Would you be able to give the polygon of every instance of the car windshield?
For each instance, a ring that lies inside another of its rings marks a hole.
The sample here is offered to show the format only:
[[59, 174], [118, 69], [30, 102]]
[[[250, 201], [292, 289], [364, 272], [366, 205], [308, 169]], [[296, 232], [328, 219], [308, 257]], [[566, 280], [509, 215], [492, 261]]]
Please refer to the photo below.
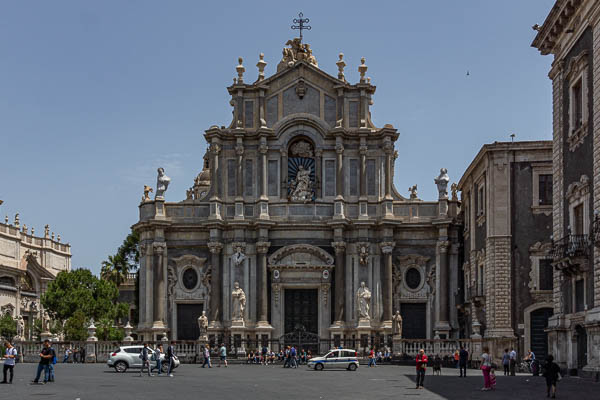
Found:
[[332, 358], [337, 356], [337, 352], [331, 352], [327, 354], [326, 357], [327, 358]]

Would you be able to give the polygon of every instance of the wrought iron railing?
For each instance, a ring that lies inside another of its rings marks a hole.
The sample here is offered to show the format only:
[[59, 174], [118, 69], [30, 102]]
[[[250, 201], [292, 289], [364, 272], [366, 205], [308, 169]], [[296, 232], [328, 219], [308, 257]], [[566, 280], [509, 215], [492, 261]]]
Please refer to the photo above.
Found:
[[585, 257], [590, 254], [590, 235], [568, 235], [553, 243], [552, 251], [553, 259], [556, 261], [564, 258]]

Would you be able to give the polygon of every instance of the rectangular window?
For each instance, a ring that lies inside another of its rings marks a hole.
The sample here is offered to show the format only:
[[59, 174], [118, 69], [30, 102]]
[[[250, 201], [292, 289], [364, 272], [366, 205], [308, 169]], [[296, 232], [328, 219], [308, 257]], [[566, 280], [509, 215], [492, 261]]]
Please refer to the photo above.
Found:
[[324, 182], [324, 196], [336, 196], [336, 181], [335, 160], [324, 160], [324, 175], [325, 173]]
[[268, 196], [278, 196], [278, 160], [268, 160]]
[[484, 214], [485, 212], [485, 195], [484, 188], [483, 184], [479, 185], [478, 186], [477, 207], [477, 215], [479, 216]]
[[483, 296], [484, 294], [484, 282], [485, 284], [484, 277], [484, 269], [483, 265], [480, 265], [479, 268], [478, 280], [479, 279], [477, 290], [477, 295], [479, 296]]
[[230, 196], [235, 196], [236, 194], [236, 160], [230, 159], [228, 160], [227, 161], [227, 195]]
[[582, 81], [580, 78], [572, 87], [572, 102], [573, 122], [573, 130], [577, 130], [582, 126], [583, 106], [583, 100]]
[[575, 312], [585, 311], [584, 310], [585, 299], [584, 294], [584, 279], [580, 279], [575, 282]]
[[245, 178], [244, 185], [245, 183], [244, 191], [244, 195], [247, 196], [252, 196], [253, 194], [253, 162], [251, 159], [247, 159], [246, 161], [245, 159], [245, 168], [244, 172], [245, 174]]
[[359, 196], [359, 159], [349, 159], [349, 195], [354, 196]]
[[366, 167], [367, 189], [367, 195], [372, 196], [377, 195], [376, 174], [376, 166], [375, 159], [368, 159], [366, 163]]
[[245, 118], [245, 122], [244, 124], [245, 128], [250, 128], [254, 127], [253, 110], [254, 112], [254, 101], [245, 101], [244, 104]]
[[584, 234], [583, 223], [583, 204], [579, 204], [581, 205], [576, 206], [573, 211], [574, 217], [571, 234], [576, 235], [582, 235]]
[[552, 174], [544, 174], [538, 176], [539, 182], [539, 188], [538, 186], [539, 194], [539, 205], [552, 205]]
[[349, 127], [352, 128], [358, 128], [359, 126], [359, 102], [357, 101], [349, 101]]
[[539, 260], [539, 287], [538, 285], [539, 290], [553, 290], [553, 268], [551, 262], [552, 260], [547, 259]]

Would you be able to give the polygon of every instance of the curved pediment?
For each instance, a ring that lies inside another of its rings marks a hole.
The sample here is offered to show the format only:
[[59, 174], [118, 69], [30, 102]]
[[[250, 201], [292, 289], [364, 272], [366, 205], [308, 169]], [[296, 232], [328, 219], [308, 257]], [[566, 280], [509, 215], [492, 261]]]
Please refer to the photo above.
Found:
[[334, 262], [334, 258], [326, 251], [316, 246], [305, 244], [297, 244], [283, 247], [272, 254], [269, 258], [269, 264], [272, 266], [300, 266], [304, 265], [309, 266], [320, 266], [324, 265], [331, 266]]

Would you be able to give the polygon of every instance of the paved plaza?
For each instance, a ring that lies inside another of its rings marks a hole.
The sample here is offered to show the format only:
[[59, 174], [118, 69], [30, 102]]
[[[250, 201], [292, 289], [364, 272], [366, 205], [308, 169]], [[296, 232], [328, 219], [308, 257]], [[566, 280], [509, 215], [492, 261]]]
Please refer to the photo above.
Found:
[[[343, 370], [317, 372], [302, 367], [298, 369], [284, 369], [279, 366], [233, 365], [228, 368], [201, 369], [199, 365], [182, 365], [171, 379], [165, 376], [139, 377], [139, 371], [132, 371], [120, 375], [100, 364], [58, 364], [56, 370], [56, 383], [44, 385], [30, 385], [37, 364], [21, 364], [16, 367], [16, 377], [13, 385], [0, 385], [0, 398], [23, 399], [45, 398], [67, 400], [166, 398], [181, 400], [204, 398], [224, 400], [228, 399], [245, 400], [262, 399], [361, 399], [395, 399], [405, 397], [423, 399], [530, 399], [545, 398], [545, 378], [522, 375], [515, 377], [498, 376], [497, 390], [493, 392], [480, 392], [483, 381], [479, 370], [470, 370], [471, 376], [461, 379], [456, 376], [457, 370], [444, 369], [442, 376], [432, 376], [430, 368], [426, 377], [424, 390], [415, 390], [414, 385], [414, 368], [406, 366], [380, 366], [372, 369], [362, 365], [355, 373]], [[559, 399], [597, 399], [600, 392], [600, 384], [577, 378], [565, 378], [559, 384]]]

